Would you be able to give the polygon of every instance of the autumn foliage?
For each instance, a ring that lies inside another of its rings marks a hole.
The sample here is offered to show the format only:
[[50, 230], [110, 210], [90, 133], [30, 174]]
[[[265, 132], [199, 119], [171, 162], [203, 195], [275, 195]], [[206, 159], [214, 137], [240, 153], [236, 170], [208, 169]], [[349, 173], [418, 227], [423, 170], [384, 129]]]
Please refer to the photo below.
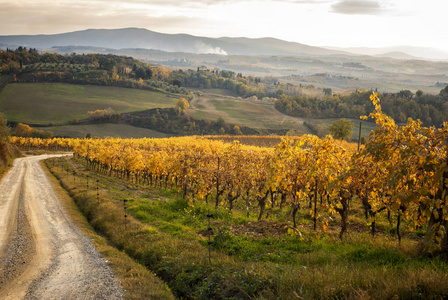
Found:
[[[370, 136], [365, 146], [358, 152], [329, 137], [321, 139], [310, 134], [294, 139], [286, 138], [274, 147], [266, 148], [242, 145], [237, 141], [230, 143], [198, 137], [129, 140], [123, 139], [89, 140], [69, 140], [55, 139], [46, 143], [48, 148], [52, 143], [69, 145], [78, 156], [85, 158], [89, 168], [107, 174], [126, 178], [140, 184], [177, 187], [186, 198], [213, 202], [216, 207], [225, 205], [231, 211], [237, 202], [250, 213], [257, 207], [258, 219], [263, 218], [267, 207], [290, 207], [292, 211], [292, 220], [295, 228], [297, 210], [308, 210], [315, 230], [327, 231], [329, 220], [339, 214], [341, 225], [340, 238], [347, 232], [347, 220], [355, 200], [363, 207], [365, 216], [371, 219], [372, 234], [375, 234], [375, 220], [379, 213], [387, 213], [389, 217], [396, 219], [397, 233], [400, 238], [400, 225], [404, 222], [428, 228], [421, 246], [422, 251], [442, 250], [447, 254], [448, 248], [446, 230], [448, 226], [447, 172], [447, 152], [448, 126], [440, 129], [422, 127], [421, 122], [411, 120], [404, 126], [397, 126], [393, 120], [382, 112], [378, 97], [374, 93], [371, 97], [375, 110], [368, 116], [376, 121], [377, 128]], [[16, 143], [24, 146], [28, 143], [40, 144], [38, 140], [16, 139]]]

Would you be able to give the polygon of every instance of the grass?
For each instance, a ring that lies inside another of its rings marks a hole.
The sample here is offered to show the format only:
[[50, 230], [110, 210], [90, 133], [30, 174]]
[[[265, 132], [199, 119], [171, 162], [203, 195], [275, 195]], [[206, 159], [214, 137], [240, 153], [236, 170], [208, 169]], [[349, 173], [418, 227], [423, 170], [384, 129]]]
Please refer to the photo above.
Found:
[[1, 90], [6, 83], [11, 79], [11, 76], [4, 75], [0, 75], [0, 92]]
[[[226, 113], [229, 117], [238, 121], [237, 123], [250, 127], [258, 127], [263, 124], [262, 128], [277, 129], [281, 121], [276, 124], [269, 119], [274, 117], [276, 113], [273, 113], [272, 108], [261, 105], [248, 102], [232, 100], [225, 100], [221, 101], [215, 100], [211, 100], [211, 103], [215, 106], [216, 110], [221, 111]], [[268, 124], [263, 123], [268, 121]]]
[[273, 103], [264, 103], [260, 101], [255, 101], [241, 100], [234, 98], [210, 95], [197, 96], [192, 102], [193, 109], [189, 109], [188, 114], [199, 119], [216, 120], [221, 117], [227, 122], [241, 126], [245, 126], [254, 128], [271, 129], [291, 129], [298, 130], [305, 133], [309, 132], [307, 128], [303, 125], [303, 119], [290, 117], [282, 114], [275, 109]]
[[0, 109], [6, 116], [7, 120], [34, 124], [51, 123], [61, 123], [68, 122], [76, 118], [81, 119], [88, 117], [87, 112], [110, 107], [119, 113], [156, 108], [160, 108], [173, 107], [178, 99], [174, 97], [160, 93], [142, 90], [113, 87], [109, 87], [88, 85], [78, 85], [55, 83], [13, 83], [6, 86], [0, 94]]
[[[87, 111], [91, 111], [110, 107], [117, 112], [127, 112], [155, 108], [173, 107], [177, 101], [176, 97], [161, 93], [125, 88], [53, 83], [13, 83], [5, 86], [4, 90], [0, 92], [0, 109], [6, 116], [7, 120], [35, 124], [64, 123], [77, 119], [88, 118]], [[265, 103], [261, 101], [250, 101], [216, 95], [204, 95], [195, 97], [192, 102], [193, 108], [187, 112], [192, 116], [199, 119], [217, 120], [221, 116], [226, 122], [254, 128], [282, 130], [286, 131], [292, 129], [299, 133], [312, 133], [309, 127], [304, 125], [303, 121], [309, 122], [323, 134], [333, 119], [313, 119], [309, 120], [287, 116], [276, 111], [273, 103]], [[88, 133], [94, 136], [105, 137], [109, 136], [132, 137], [166, 137], [159, 133], [142, 129], [137, 129], [123, 125], [92, 125], [90, 126], [67, 126], [46, 128], [58, 136], [83, 137]], [[363, 135], [367, 137], [374, 124], [363, 122]], [[352, 138], [356, 140], [358, 136], [358, 124], [356, 120]], [[219, 92], [213, 89], [214, 94]]]
[[[445, 299], [448, 295], [448, 262], [438, 257], [432, 258], [418, 256], [413, 251], [419, 240], [411, 233], [404, 234], [401, 246], [390, 232], [386, 218], [377, 218], [377, 226], [380, 231], [374, 239], [368, 233], [368, 221], [354, 214], [349, 220], [349, 233], [343, 241], [337, 239], [338, 227], [338, 217], [331, 223], [328, 234], [312, 232], [307, 210], [300, 211], [298, 216], [302, 237], [282, 233], [290, 218], [288, 209], [271, 211], [269, 220], [257, 223], [255, 210], [248, 219], [240, 206], [231, 213], [223, 207], [216, 210], [202, 202], [182, 200], [175, 190], [156, 189], [145, 186], [136, 186], [130, 182], [86, 171], [81, 160], [68, 160], [58, 159], [54, 168], [49, 165], [72, 196], [91, 224], [107, 238], [110, 244], [127, 253], [165, 281], [177, 297], [187, 299], [365, 299]], [[208, 261], [208, 211], [214, 214], [211, 223], [213, 234], [211, 248], [211, 262]], [[100, 200], [96, 200], [96, 189], [90, 185], [90, 190], [86, 190], [86, 174], [99, 181]], [[127, 199], [127, 230], [124, 232], [123, 199]], [[276, 225], [280, 234], [272, 234], [271, 230]], [[263, 229], [261, 234], [256, 233], [258, 229]]]
[[[49, 176], [54, 188], [66, 211], [74, 223], [85, 235], [91, 239], [95, 247], [108, 262], [113, 271], [114, 275], [120, 280], [124, 294], [125, 299], [174, 299], [174, 298], [167, 285], [163, 282], [150, 271], [140, 264], [136, 262], [125, 253], [110, 245], [109, 241], [96, 233], [88, 222], [86, 218], [80, 211], [68, 193], [60, 186], [58, 180], [64, 174], [58, 172], [55, 177], [51, 176], [47, 168], [44, 168]], [[61, 171], [61, 169], [52, 168], [52, 171]]]
[[[216, 120], [221, 117], [227, 122], [243, 126], [255, 128], [282, 130], [294, 130], [299, 134], [305, 134], [316, 133], [322, 137], [329, 134], [328, 127], [335, 119], [316, 119], [298, 118], [285, 115], [276, 110], [273, 103], [258, 101], [239, 100], [234, 98], [218, 96], [214, 90], [214, 94], [198, 96], [192, 101], [193, 109], [188, 110], [188, 114], [199, 119]], [[375, 123], [362, 121], [362, 136], [368, 138], [370, 131], [375, 129]], [[351, 138], [357, 141], [359, 132], [359, 119], [350, 119], [354, 124], [354, 129]], [[307, 127], [303, 122], [309, 124]]]
[[95, 125], [69, 125], [49, 127], [42, 128], [42, 129], [51, 131], [56, 136], [68, 137], [73, 138], [82, 138], [89, 134], [93, 137], [98, 137], [102, 138], [111, 137], [134, 138], [142, 138], [146, 137], [155, 138], [162, 138], [169, 137], [170, 135], [158, 132], [153, 130], [142, 128], [132, 126], [124, 124], [97, 124]]

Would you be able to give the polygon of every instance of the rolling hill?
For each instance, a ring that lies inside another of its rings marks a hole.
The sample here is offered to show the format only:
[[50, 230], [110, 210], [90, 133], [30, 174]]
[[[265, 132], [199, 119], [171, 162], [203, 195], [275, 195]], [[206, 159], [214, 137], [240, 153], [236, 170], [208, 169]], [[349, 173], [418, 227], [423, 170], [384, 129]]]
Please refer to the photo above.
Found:
[[0, 45], [12, 47], [21, 46], [40, 48], [49, 48], [57, 46], [87, 46], [109, 48], [113, 49], [134, 48], [155, 49], [170, 52], [183, 52], [201, 54], [243, 55], [260, 56], [269, 55], [292, 56], [347, 55], [351, 55], [347, 52], [310, 46], [298, 43], [289, 42], [272, 38], [261, 38], [257, 39], [243, 38], [231, 38], [227, 37], [219, 38], [211, 38], [194, 36], [186, 34], [165, 34], [138, 28], [126, 28], [122, 29], [92, 29], [61, 34], [45, 35], [28, 35], [0, 36]]
[[114, 49], [151, 49], [169, 52], [178, 52], [200, 54], [236, 55], [259, 56], [291, 56], [302, 57], [341, 56], [348, 57], [364, 55], [387, 57], [405, 60], [423, 58], [427, 59], [444, 60], [448, 59], [448, 53], [435, 49], [424, 47], [413, 47], [401, 46], [385, 48], [348, 48], [326, 47], [316, 47], [294, 42], [290, 42], [273, 38], [262, 38], [228, 37], [214, 38], [195, 36], [187, 34], [165, 34], [141, 28], [123, 28], [119, 29], [92, 29], [58, 34], [44, 35], [8, 35], [0, 36], [0, 48], [13, 48], [21, 46], [45, 49], [54, 47], [75, 46], [92, 47]]

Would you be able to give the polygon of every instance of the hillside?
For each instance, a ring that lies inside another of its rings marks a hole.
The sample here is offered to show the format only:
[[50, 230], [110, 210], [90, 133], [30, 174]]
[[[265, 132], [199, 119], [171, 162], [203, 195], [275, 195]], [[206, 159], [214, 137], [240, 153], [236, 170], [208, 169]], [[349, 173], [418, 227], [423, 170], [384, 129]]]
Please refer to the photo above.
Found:
[[92, 29], [68, 33], [49, 35], [32, 35], [0, 36], [0, 45], [12, 47], [21, 45], [26, 47], [49, 48], [56, 46], [88, 46], [110, 48], [114, 49], [131, 48], [137, 48], [154, 49], [172, 52], [184, 52], [200, 54], [245, 55], [283, 55], [306, 56], [348, 54], [342, 51], [332, 50], [269, 38], [252, 39], [246, 38], [211, 38], [194, 36], [186, 34], [164, 34], [144, 29], [134, 28], [126, 28], [122, 29]]
[[177, 100], [175, 97], [160, 93], [135, 89], [129, 89], [116, 87], [90, 86], [56, 83], [18, 83], [14, 84], [8, 84], [0, 94], [0, 106], [10, 121], [22, 122], [35, 124], [64, 123], [72, 121], [75, 119], [83, 119], [88, 118], [87, 111], [94, 111], [98, 109], [106, 109], [110, 107], [118, 113], [135, 111], [156, 108], [160, 108], [173, 107]]
[[15, 48], [19, 46], [32, 47], [43, 49], [58, 47], [75, 46], [105, 48], [112, 50], [125, 49], [148, 49], [170, 52], [178, 52], [198, 54], [236, 55], [259, 56], [284, 56], [307, 57], [330, 56], [349, 57], [365, 55], [392, 58], [402, 60], [424, 59], [439, 60], [448, 60], [448, 53], [443, 51], [426, 47], [418, 47], [400, 46], [384, 48], [370, 48], [366, 47], [350, 48], [326, 47], [317, 47], [295, 42], [290, 42], [274, 38], [261, 38], [227, 37], [213, 38], [197, 36], [186, 34], [165, 34], [141, 28], [122, 28], [120, 29], [93, 29], [57, 34], [41, 35], [6, 35], [0, 36], [0, 48]]
[[[447, 82], [448, 63], [443, 61], [430, 61], [425, 59], [446, 59], [448, 55], [428, 48], [420, 47], [368, 48], [352, 48], [346, 49], [317, 47], [271, 38], [233, 38], [229, 37], [211, 38], [182, 34], [165, 34], [138, 28], [125, 28], [121, 29], [96, 29], [49, 35], [32, 35], [0, 36], [0, 48], [15, 48], [21, 46], [38, 48], [40, 52], [67, 54], [77, 53], [81, 54], [96, 53], [122, 55], [130, 56], [154, 65], [161, 65], [172, 68], [195, 69], [203, 66], [211, 70], [217, 68], [255, 76], [268, 76], [277, 77], [292, 76], [301, 77], [295, 84], [306, 84], [311, 83], [319, 87], [329, 87], [336, 91], [363, 89], [375, 89], [386, 92], [396, 92], [407, 89], [414, 91], [421, 89], [429, 93], [438, 93], [437, 82]], [[353, 78], [349, 81], [316, 81], [308, 76], [325, 73], [332, 77]], [[351, 68], [346, 65], [361, 65], [365, 68]]]
[[398, 52], [400, 59], [419, 59], [444, 60], [446, 61], [448, 58], [448, 52], [423, 46], [419, 47], [411, 46], [395, 46], [393, 47], [372, 48], [362, 47], [341, 48], [335, 47], [325, 47], [328, 49], [340, 51], [346, 51], [354, 54], [363, 55], [379, 56], [396, 57]]
[[[0, 95], [0, 107], [6, 114], [9, 121], [41, 126], [58, 125], [91, 125], [101, 123], [117, 123], [137, 126], [171, 135], [210, 134], [258, 134], [262, 133], [291, 134], [313, 133], [322, 136], [328, 133], [326, 129], [334, 118], [347, 118], [355, 120], [369, 112], [369, 90], [334, 94], [332, 86], [357, 84], [357, 78], [320, 73], [308, 76], [291, 76], [286, 78], [256, 77], [224, 69], [209, 69], [205, 66], [186, 70], [178, 69], [174, 70], [147, 64], [130, 57], [100, 54], [76, 55], [39, 54], [34, 48], [27, 49], [22, 47], [16, 50], [0, 51], [0, 71], [10, 74], [2, 82], [14, 82], [6, 85]], [[444, 119], [446, 108], [444, 96], [428, 94], [425, 88], [414, 94], [411, 90], [401, 90], [396, 93], [381, 94], [384, 102], [384, 110], [398, 122], [405, 122], [408, 117], [419, 119], [426, 125], [440, 126]], [[369, 65], [351, 61], [341, 63], [338, 67], [362, 73], [372, 69]], [[61, 136], [83, 136], [98, 130], [94, 129], [67, 128], [63, 131], [55, 130]], [[180, 98], [188, 99], [191, 108], [184, 114], [174, 108]], [[99, 136], [129, 136], [129, 128], [119, 128], [120, 134], [98, 133]], [[434, 88], [438, 95], [446, 84], [439, 82]], [[281, 63], [293, 62], [296, 58], [285, 58], [277, 63]], [[97, 120], [91, 116], [95, 111], [104, 118]], [[154, 136], [153, 132], [143, 132], [135, 136], [147, 135]], [[307, 60], [300, 60], [305, 65]]]

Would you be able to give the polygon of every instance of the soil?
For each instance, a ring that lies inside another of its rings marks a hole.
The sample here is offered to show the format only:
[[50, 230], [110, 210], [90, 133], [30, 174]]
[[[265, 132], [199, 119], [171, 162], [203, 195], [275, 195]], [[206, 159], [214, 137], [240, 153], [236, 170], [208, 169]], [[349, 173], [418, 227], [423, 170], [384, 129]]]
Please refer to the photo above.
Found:
[[286, 224], [271, 221], [261, 220], [259, 221], [249, 222], [245, 224], [231, 226], [230, 230], [234, 235], [238, 236], [243, 235], [254, 238], [274, 237], [278, 237], [287, 233], [287, 229]]

